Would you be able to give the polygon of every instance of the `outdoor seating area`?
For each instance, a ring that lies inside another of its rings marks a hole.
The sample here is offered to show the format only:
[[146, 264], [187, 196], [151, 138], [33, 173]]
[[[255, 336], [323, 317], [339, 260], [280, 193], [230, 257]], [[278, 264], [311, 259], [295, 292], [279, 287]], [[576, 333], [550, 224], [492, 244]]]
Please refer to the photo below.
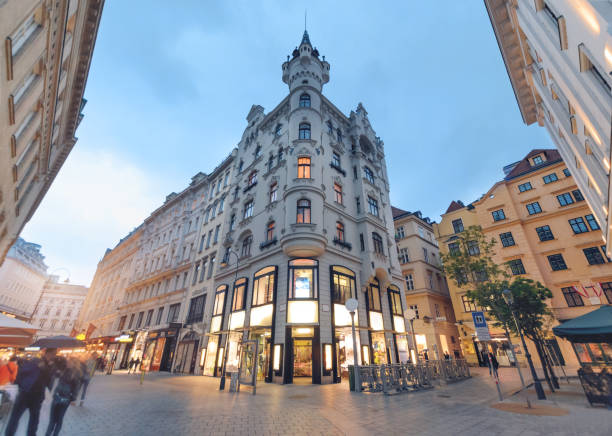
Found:
[[554, 334], [570, 341], [575, 352], [581, 367], [578, 371], [578, 376], [590, 405], [599, 404], [612, 407], [612, 306], [607, 305], [586, 314], [563, 323], [553, 328]]
[[461, 359], [455, 360], [443, 360], [427, 361], [416, 364], [409, 363], [359, 366], [359, 378], [362, 392], [382, 392], [387, 395], [430, 389], [436, 380], [448, 383], [464, 380], [471, 377], [466, 360]]

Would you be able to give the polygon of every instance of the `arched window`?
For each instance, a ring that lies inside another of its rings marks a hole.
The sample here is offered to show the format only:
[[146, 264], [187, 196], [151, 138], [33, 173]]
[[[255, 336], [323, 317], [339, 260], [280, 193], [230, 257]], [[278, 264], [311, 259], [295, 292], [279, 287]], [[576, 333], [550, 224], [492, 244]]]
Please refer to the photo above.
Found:
[[278, 186], [277, 182], [273, 182], [270, 186], [269, 195], [269, 203], [272, 203], [276, 201], [277, 199], [277, 194]]
[[266, 241], [272, 241], [274, 237], [275, 223], [275, 221], [270, 221], [267, 226], [266, 237]]
[[310, 168], [311, 170], [311, 158], [309, 157], [299, 157], [298, 160], [298, 178], [310, 178], [311, 173]]
[[232, 306], [232, 312], [244, 310], [247, 285], [247, 278], [241, 278], [236, 280], [234, 284], [234, 288]]
[[383, 245], [383, 241], [381, 237], [378, 233], [374, 232], [373, 231], [372, 236], [373, 244], [375, 253], [382, 254], [384, 253]]
[[311, 105], [311, 99], [309, 95], [305, 93], [301, 95], [299, 101], [299, 106], [302, 107], [310, 107]]
[[299, 139], [311, 139], [311, 127], [309, 123], [301, 123], [299, 126]]
[[355, 275], [351, 270], [341, 266], [332, 266], [331, 269], [333, 289], [332, 298], [333, 302], [337, 304], [344, 304], [348, 298], [355, 298], [356, 294]]
[[249, 236], [245, 237], [242, 243], [241, 253], [241, 257], [243, 257], [250, 256], [251, 252], [252, 240], [253, 240], [252, 235], [247, 235]]
[[310, 201], [306, 199], [302, 199], [297, 202], [297, 223], [311, 223], [311, 205]]
[[344, 231], [344, 224], [339, 221], [336, 224], [336, 237], [339, 241], [344, 242], [344, 236], [345, 238]]

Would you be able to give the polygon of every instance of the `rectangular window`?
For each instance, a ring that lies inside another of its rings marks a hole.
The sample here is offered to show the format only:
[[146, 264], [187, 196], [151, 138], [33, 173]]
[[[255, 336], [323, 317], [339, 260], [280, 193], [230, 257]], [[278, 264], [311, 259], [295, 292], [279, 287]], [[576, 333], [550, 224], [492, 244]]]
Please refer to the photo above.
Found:
[[571, 219], [570, 218], [569, 223], [574, 233], [577, 234], [584, 233], [589, 231], [582, 217], [576, 217], [578, 218]]
[[405, 277], [405, 279], [408, 291], [409, 290], [414, 290], [414, 281], [413, 274], [407, 274]]
[[534, 202], [526, 205], [527, 210], [530, 216], [531, 215], [532, 215], [543, 212], [538, 202]]
[[373, 198], [368, 196], [368, 200], [369, 212], [373, 215], [378, 217], [379, 215], [378, 204], [377, 200]]
[[358, 197], [356, 197], [356, 211], [358, 214], [361, 213], [361, 207], [360, 198]]
[[565, 177], [570, 177], [571, 175], [570, 171], [568, 170], [570, 169], [565, 168], [564, 170], [563, 168], [563, 173]]
[[318, 294], [316, 286], [318, 281], [317, 276], [318, 265], [315, 260], [305, 259], [298, 259], [290, 261], [289, 277], [290, 275], [289, 299], [314, 299], [318, 298]]
[[498, 209], [500, 210], [493, 211], [492, 214], [493, 220], [496, 221], [504, 220], [506, 218], [503, 209]]
[[571, 307], [584, 306], [584, 303], [580, 294], [576, 291], [573, 286], [571, 287], [566, 287], [562, 288], [562, 292], [568, 306]]
[[553, 271], [566, 270], [567, 266], [561, 254], [555, 254], [547, 256], [549, 263]]
[[129, 323], [128, 324], [128, 329], [131, 329], [132, 327], [135, 316], [135, 314], [131, 314]]
[[523, 264], [521, 259], [515, 259], [508, 262], [508, 266], [510, 267], [511, 272], [513, 275], [517, 275], [526, 274], [526, 272]]
[[237, 280], [234, 286], [232, 306], [232, 311], [242, 311], [245, 307], [245, 302], [247, 282], [247, 278], [242, 278]]
[[499, 235], [503, 247], [507, 247], [516, 245], [514, 240], [511, 232], [506, 232]]
[[253, 202], [252, 200], [248, 202], [247, 202], [244, 207], [244, 211], [243, 218], [246, 219], [251, 217], [253, 213]]
[[552, 173], [543, 177], [543, 180], [545, 184], [547, 184], [558, 180], [556, 173]]
[[203, 248], [204, 248], [205, 236], [206, 235], [202, 235], [201, 238], [199, 246], [199, 252], [202, 252]]
[[415, 314], [415, 319], [419, 319], [419, 316], [418, 305], [410, 305], [409, 308], [413, 310], [414, 310]]
[[201, 271], [200, 273], [199, 282], [202, 282], [204, 279], [206, 271], [207, 261], [208, 260], [203, 260], [202, 263]]
[[224, 285], [219, 287], [215, 295], [215, 298], [213, 310], [213, 316], [223, 315], [223, 309], [227, 287]]
[[600, 228], [596, 220], [592, 214], [588, 214], [590, 215], [586, 215], [585, 218], [586, 219], [589, 226], [593, 231], [595, 230], [599, 230]]
[[369, 167], [365, 166], [364, 168], [364, 172], [366, 180], [373, 184], [374, 184], [374, 175], [372, 171]]
[[145, 324], [145, 327], [151, 325], [151, 323], [153, 315], [154, 309], [150, 309], [147, 313]]
[[208, 233], [206, 245], [206, 248], [209, 248], [211, 244], [213, 231], [212, 228]]
[[519, 192], [523, 192], [528, 191], [532, 189], [532, 186], [530, 182], [528, 182], [518, 185]]
[[409, 262], [410, 262], [408, 250], [408, 248], [401, 248], [399, 251], [399, 261], [401, 264], [405, 264]]
[[584, 44], [580, 44], [578, 47], [579, 51], [580, 71], [583, 72], [589, 72], [596, 82], [600, 84], [604, 91], [609, 95], [612, 90], [612, 87], [606, 78], [606, 74], [601, 72], [599, 68], [592, 61], [585, 48]]
[[334, 183], [334, 187], [335, 201], [338, 203], [342, 205], [343, 203], [343, 194], [342, 187], [340, 184], [336, 183]]
[[591, 248], [587, 248], [583, 249], [583, 251], [587, 260], [590, 265], [604, 264], [606, 262], [605, 261], [600, 251], [599, 247], [589, 247]]
[[298, 160], [298, 178], [310, 178], [311, 162], [311, 161], [310, 157], [299, 157]]
[[337, 304], [344, 304], [347, 300], [356, 296], [356, 291], [355, 278], [351, 270], [339, 266], [332, 266], [332, 282], [333, 288], [332, 301]]
[[452, 242], [454, 243], [449, 243], [448, 246], [449, 254], [452, 256], [461, 254], [460, 253], [460, 244], [457, 242]]
[[342, 167], [341, 166], [340, 156], [337, 152], [333, 152], [332, 157], [332, 165], [338, 168]]
[[464, 227], [463, 224], [462, 219], [456, 219], [452, 221], [452, 225], [455, 233], [460, 233], [464, 231]]
[[549, 226], [545, 224], [545, 226], [538, 227], [537, 226], [536, 231], [541, 242], [542, 241], [554, 240], [554, 236]]
[[374, 232], [373, 231], [372, 236], [374, 252], [380, 254], [384, 254], [384, 250], [383, 243], [381, 236]]
[[142, 325], [142, 323], [144, 315], [144, 311], [140, 312], [139, 312], [136, 325], [136, 328], [140, 328]]
[[608, 304], [612, 304], [612, 282], [606, 282], [604, 283], [600, 283], [603, 292], [606, 297]]
[[213, 244], [213, 245], [218, 243], [218, 239], [221, 225], [220, 224], [216, 226], [214, 235]]
[[404, 227], [402, 226], [400, 226], [396, 228], [396, 238], [399, 239], [403, 239], [405, 236]]
[[200, 264], [199, 262], [195, 264], [193, 276], [192, 283], [193, 286], [196, 282], [198, 277], [199, 267], [200, 269]]
[[560, 205], [560, 206], [564, 206], [575, 203], [570, 193], [564, 193], [562, 194], [557, 196], [558, 201]]
[[178, 319], [180, 308], [180, 302], [169, 306], [167, 321], [168, 323], [172, 323], [177, 321]]
[[468, 240], [467, 245], [468, 254], [472, 256], [480, 255], [480, 253], [479, 246], [477, 241], [469, 241]]
[[584, 201], [584, 198], [580, 190], [578, 189], [572, 191], [572, 194], [576, 202]]
[[532, 161], [534, 166], [536, 166], [542, 164], [544, 162], [542, 156], [540, 155], [533, 157]]
[[426, 248], [424, 247], [422, 247], [423, 253], [423, 257], [425, 261], [425, 262], [429, 262], [429, 254]]
[[470, 312], [477, 311], [477, 307], [476, 304], [465, 295], [462, 295], [461, 298], [464, 310], [464, 312]]
[[120, 331], [124, 329], [127, 319], [127, 315], [125, 315], [121, 317], [119, 322], [118, 327], [117, 329]]
[[381, 309], [380, 290], [378, 284], [370, 284], [368, 288], [368, 311], [375, 311], [380, 312], [383, 310]]
[[164, 308], [163, 306], [158, 308], [158, 311], [156, 319], [156, 325], [162, 324], [161, 323], [161, 322], [164, 310]]
[[204, 305], [206, 298], [206, 294], [200, 295], [191, 299], [191, 301], [189, 304], [189, 311], [187, 316], [186, 324], [193, 324], [201, 321], [204, 316]]
[[207, 278], [209, 278], [212, 276], [214, 268], [215, 256], [216, 255], [212, 255], [210, 258], [210, 263]]
[[360, 236], [360, 245], [361, 251], [364, 251], [365, 249], [365, 245], [363, 233], [361, 233]]

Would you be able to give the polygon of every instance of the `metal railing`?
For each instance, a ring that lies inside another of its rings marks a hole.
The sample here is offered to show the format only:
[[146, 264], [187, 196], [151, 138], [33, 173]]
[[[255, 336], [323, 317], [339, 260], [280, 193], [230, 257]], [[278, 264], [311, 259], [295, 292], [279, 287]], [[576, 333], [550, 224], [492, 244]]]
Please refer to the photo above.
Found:
[[360, 366], [359, 371], [362, 392], [382, 392], [389, 395], [399, 393], [416, 391], [433, 388], [433, 381], [438, 380], [448, 383], [463, 380], [470, 377], [469, 368], [465, 360], [442, 360], [422, 362], [416, 365], [411, 363]]

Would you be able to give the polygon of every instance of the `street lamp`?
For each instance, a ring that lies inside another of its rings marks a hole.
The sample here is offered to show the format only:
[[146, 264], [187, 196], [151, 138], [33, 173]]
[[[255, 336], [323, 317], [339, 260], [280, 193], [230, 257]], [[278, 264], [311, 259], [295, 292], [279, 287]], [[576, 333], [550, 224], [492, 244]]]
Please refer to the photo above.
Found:
[[[229, 333], [225, 333], [225, 341], [223, 349], [224, 356], [223, 357], [223, 363], [220, 383], [219, 390], [223, 391], [225, 387], [226, 377], [226, 367], [228, 351], [227, 347], [229, 340]], [[230, 298], [228, 294], [230, 304], [233, 297], [234, 288], [237, 277], [239, 265], [239, 255], [230, 248], [226, 251], [226, 255], [222, 261], [221, 264], [222, 267], [227, 267], [230, 255], [233, 254], [236, 258], [236, 265], [234, 282], [232, 286], [232, 295]], [[230, 313], [231, 311], [231, 305], [230, 307]], [[223, 326], [220, 327], [223, 328]]]
[[410, 323], [411, 330], [413, 342], [413, 348], [415, 355], [416, 362], [418, 365], [419, 361], [419, 358], [417, 346], [416, 341], [416, 336], [415, 334], [413, 322], [416, 317], [416, 312], [414, 309], [410, 308], [405, 311], [405, 317]]
[[[536, 372], [522, 332], [515, 315], [513, 306], [514, 302], [512, 293], [510, 289], [506, 289], [502, 291], [503, 297], [509, 307], [517, 330], [519, 334], [530, 369], [534, 382], [534, 386], [539, 400], [545, 400], [546, 398], [545, 394]], [[517, 365], [518, 367], [518, 360]]]
[[355, 318], [355, 312], [358, 307], [358, 300], [354, 298], [349, 298], [345, 303], [345, 307], [349, 312], [351, 316], [352, 330], [353, 349], [354, 365], [354, 371], [355, 391], [360, 393], [361, 389], [358, 358], [359, 350], [357, 349], [357, 345], [355, 323], [354, 316]]

